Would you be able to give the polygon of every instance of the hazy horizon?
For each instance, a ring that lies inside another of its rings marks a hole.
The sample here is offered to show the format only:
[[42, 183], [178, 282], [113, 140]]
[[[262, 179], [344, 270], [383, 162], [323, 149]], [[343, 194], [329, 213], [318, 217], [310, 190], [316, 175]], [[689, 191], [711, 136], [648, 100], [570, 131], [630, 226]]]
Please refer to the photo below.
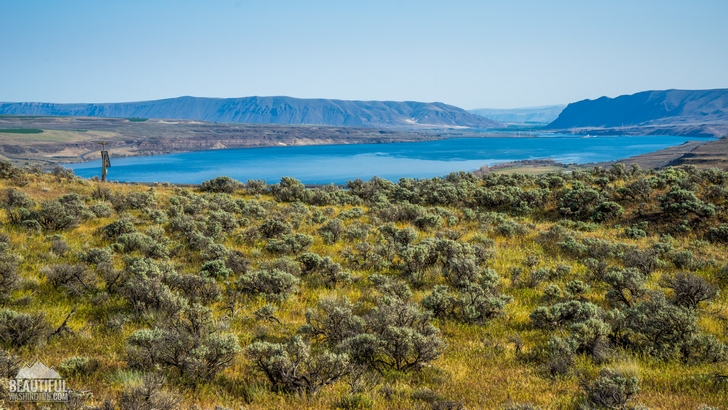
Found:
[[616, 1], [601, 5], [569, 0], [547, 2], [525, 0], [496, 4], [465, 0], [442, 3], [433, 1], [305, 2], [285, 1], [273, 3], [224, 0], [214, 3], [164, 0], [149, 2], [102, 3], [78, 0], [62, 2], [31, 0], [0, 3], [0, 34], [3, 38], [4, 63], [0, 65], [0, 101], [72, 103], [130, 102], [171, 98], [187, 95], [214, 98], [279, 95], [300, 98], [441, 102], [468, 109], [487, 108], [504, 109], [537, 107], [639, 92], [644, 90], [728, 88], [728, 80], [723, 71], [728, 62], [728, 53], [722, 52], [728, 28], [723, 22], [728, 13], [728, 3], [717, 0], [681, 1]]

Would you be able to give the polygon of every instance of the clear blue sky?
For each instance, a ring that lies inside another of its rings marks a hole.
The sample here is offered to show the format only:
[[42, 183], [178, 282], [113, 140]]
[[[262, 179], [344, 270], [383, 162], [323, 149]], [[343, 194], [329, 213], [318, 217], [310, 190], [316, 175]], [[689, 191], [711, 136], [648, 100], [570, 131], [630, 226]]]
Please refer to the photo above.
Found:
[[650, 89], [685, 88], [728, 88], [728, 0], [533, 0], [473, 1], [345, 0], [323, 1], [174, 0], [78, 1], [0, 0], [0, 101], [95, 102], [134, 101], [182, 96], [233, 97], [256, 95], [281, 95], [346, 99], [439, 101], [467, 108], [491, 107], [504, 108], [563, 103], [605, 95], [612, 96]]

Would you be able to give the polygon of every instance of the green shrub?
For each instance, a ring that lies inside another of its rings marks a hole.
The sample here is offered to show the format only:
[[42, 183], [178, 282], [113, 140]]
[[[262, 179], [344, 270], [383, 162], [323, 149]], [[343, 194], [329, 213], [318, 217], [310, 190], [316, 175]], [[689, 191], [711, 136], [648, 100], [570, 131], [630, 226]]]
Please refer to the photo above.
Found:
[[497, 225], [495, 229], [496, 232], [505, 237], [519, 237], [524, 236], [529, 233], [530, 229], [526, 225], [520, 224], [512, 220], [508, 220], [504, 222]]
[[646, 277], [636, 269], [632, 268], [618, 270], [613, 270], [605, 274], [604, 280], [610, 287], [606, 294], [606, 298], [614, 307], [631, 307], [645, 295], [647, 291], [646, 284]]
[[18, 267], [17, 262], [14, 258], [2, 253], [0, 256], [0, 306], [4, 305], [10, 298], [12, 294], [19, 286], [20, 282], [20, 278], [17, 273]]
[[275, 254], [292, 254], [296, 255], [299, 254], [312, 245], [314, 241], [312, 237], [304, 234], [297, 233], [295, 234], [288, 234], [284, 235], [279, 239], [274, 238], [269, 240], [264, 249]]
[[103, 218], [110, 217], [113, 213], [112, 209], [108, 206], [108, 205], [100, 203], [90, 205], [89, 210], [98, 218]]
[[111, 262], [112, 258], [111, 251], [107, 248], [91, 248], [84, 252], [79, 252], [78, 256], [79, 260], [89, 264], [97, 265]]
[[297, 277], [301, 275], [301, 271], [300, 264], [294, 260], [288, 257], [282, 257], [270, 261], [260, 262], [260, 270], [278, 270]]
[[277, 201], [284, 202], [289, 202], [304, 201], [306, 198], [306, 190], [303, 184], [299, 181], [290, 177], [282, 177], [280, 183], [270, 186], [271, 192]]
[[709, 240], [713, 242], [718, 243], [728, 244], [728, 225], [724, 224], [719, 225], [721, 226], [710, 228], [706, 235]]
[[224, 245], [219, 243], [215, 243], [211, 241], [202, 241], [198, 245], [201, 249], [200, 257], [205, 261], [221, 260], [225, 260], [229, 255], [229, 251]]
[[242, 274], [247, 272], [249, 267], [250, 262], [248, 260], [243, 254], [243, 253], [237, 250], [231, 250], [228, 254], [226, 261], [226, 266], [233, 271], [234, 274]]
[[136, 232], [136, 229], [133, 223], [130, 219], [123, 218], [115, 221], [107, 225], [102, 229], [104, 234], [108, 238], [115, 239], [122, 235]]
[[339, 354], [326, 350], [313, 350], [301, 337], [295, 336], [286, 344], [255, 342], [247, 347], [246, 352], [254, 367], [264, 373], [271, 384], [274, 391], [281, 391], [297, 393], [317, 394], [320, 389], [337, 381], [351, 372], [348, 356], [344, 354]]
[[324, 240], [325, 244], [332, 244], [338, 242], [341, 238], [345, 230], [343, 224], [342, 220], [336, 218], [330, 220], [323, 225], [318, 231]]
[[659, 254], [654, 248], [643, 250], [635, 248], [625, 251], [622, 258], [622, 259], [625, 266], [629, 268], [637, 268], [643, 275], [648, 276], [656, 269], [663, 266], [666, 263], [658, 258]]
[[561, 376], [566, 375], [573, 371], [575, 360], [577, 347], [574, 341], [570, 339], [563, 339], [553, 335], [548, 342], [546, 349], [547, 354], [546, 369], [551, 376]]
[[595, 221], [600, 222], [610, 221], [618, 218], [622, 216], [624, 212], [623, 207], [616, 203], [617, 202], [607, 201], [599, 204], [596, 208], [592, 217]]
[[[129, 386], [120, 393], [118, 403], [120, 410], [173, 410], [177, 409], [181, 399], [180, 395], [173, 394], [163, 389], [167, 379], [157, 374], [144, 374], [141, 384], [133, 384]], [[106, 408], [113, 408], [113, 404], [109, 404]]]
[[3, 346], [17, 348], [28, 346], [35, 346], [45, 341], [50, 332], [50, 327], [45, 318], [44, 313], [20, 313], [9, 309], [5, 309], [0, 312], [0, 342]]
[[158, 210], [152, 210], [149, 214], [148, 216], [151, 221], [158, 224], [162, 224], [167, 222], [168, 220], [168, 216], [164, 211], [160, 210], [156, 209]]
[[448, 279], [455, 289], [452, 293], [447, 286], [438, 285], [434, 287], [432, 292], [422, 300], [422, 305], [437, 317], [442, 318], [449, 318], [468, 323], [482, 323], [501, 314], [506, 304], [512, 299], [508, 296], [500, 294], [496, 289], [499, 279], [498, 275], [491, 269], [486, 269], [481, 272], [474, 271], [472, 266], [466, 269], [462, 269], [470, 264], [461, 264], [458, 273], [453, 273], [453, 269], [449, 271]]
[[89, 359], [85, 357], [72, 356], [63, 360], [59, 366], [59, 369], [65, 377], [82, 376], [87, 376], [93, 373], [98, 369], [99, 365], [98, 361], [94, 359]]
[[597, 317], [599, 313], [599, 308], [595, 305], [589, 302], [583, 302], [573, 300], [556, 304], [549, 307], [541, 306], [537, 307], [530, 316], [531, 322], [534, 327], [540, 329], [553, 329], [560, 326], [568, 326]]
[[241, 188], [241, 183], [229, 177], [225, 176], [221, 176], [210, 180], [205, 181], [201, 184], [200, 189], [201, 191], [205, 192], [226, 193], [230, 194], [234, 193], [237, 189]]
[[363, 332], [365, 325], [364, 319], [354, 314], [354, 306], [346, 297], [338, 299], [330, 298], [320, 300], [317, 309], [308, 309], [306, 312], [306, 324], [299, 331], [310, 336], [323, 339], [331, 348], [336, 348], [344, 341]]
[[661, 292], [652, 292], [647, 300], [639, 302], [632, 307], [624, 311], [624, 319], [620, 322], [615, 323], [612, 327], [625, 329], [627, 333], [624, 338], [630, 346], [648, 354], [668, 359], [677, 356], [682, 347], [698, 334], [697, 319], [695, 312], [691, 309], [670, 304]]
[[372, 309], [365, 318], [367, 326], [366, 332], [346, 340], [343, 345], [354, 361], [379, 370], [391, 369], [404, 372], [418, 369], [439, 357], [446, 347], [446, 343], [440, 335], [440, 330], [431, 324], [429, 314], [421, 311], [416, 305], [399, 300], [385, 298], [382, 304]]
[[437, 215], [432, 214], [429, 214], [416, 218], [413, 223], [416, 227], [422, 230], [430, 230], [434, 229], [438, 227], [442, 224], [442, 219]]
[[271, 304], [267, 304], [253, 312], [253, 316], [254, 316], [256, 320], [262, 321], [266, 321], [275, 322], [281, 324], [280, 320], [274, 316], [277, 310], [277, 307]]
[[153, 188], [150, 188], [150, 190], [146, 192], [131, 192], [126, 194], [118, 192], [112, 195], [109, 199], [114, 209], [118, 212], [129, 210], [141, 210], [147, 208], [152, 208], [156, 206], [156, 195]]
[[592, 405], [602, 408], [610, 409], [625, 408], [625, 406], [639, 390], [639, 380], [635, 376], [627, 374], [623, 372], [607, 369], [601, 370], [597, 379], [591, 382], [583, 383], [583, 388], [586, 393], [587, 402]]
[[263, 296], [268, 299], [285, 299], [297, 290], [299, 279], [288, 273], [275, 269], [271, 270], [261, 270], [248, 273], [241, 276], [237, 283], [238, 290], [243, 294], [252, 296], [259, 295]]
[[319, 271], [319, 269], [324, 265], [324, 259], [319, 255], [315, 253], [310, 252], [306, 252], [298, 256], [296, 260], [301, 263], [303, 267], [301, 272], [305, 275], [311, 274]]
[[216, 259], [204, 263], [199, 274], [203, 277], [209, 277], [215, 279], [225, 279], [233, 275], [233, 270], [227, 267], [226, 262], [221, 259]]
[[216, 281], [212, 278], [191, 274], [171, 274], [166, 276], [165, 281], [169, 287], [182, 293], [186, 299], [193, 303], [197, 303], [208, 304], [220, 300], [222, 291]]
[[121, 234], [117, 239], [117, 243], [121, 245], [121, 249], [126, 253], [138, 251], [148, 257], [157, 259], [166, 258], [168, 257], [168, 251], [163, 243], [159, 243], [151, 237], [145, 234], [138, 232]]
[[27, 220], [36, 221], [41, 228], [50, 231], [55, 231], [74, 228], [82, 221], [88, 218], [89, 215], [83, 211], [87, 210], [85, 206], [78, 198], [64, 198], [69, 200], [63, 203], [63, 197], [58, 200], [51, 200], [42, 202], [39, 210], [30, 212], [24, 219]]
[[599, 192], [593, 189], [584, 187], [575, 183], [573, 188], [563, 190], [558, 197], [558, 208], [560, 213], [565, 216], [577, 219], [585, 219], [593, 214], [595, 209], [601, 202], [602, 197]]
[[701, 302], [711, 300], [717, 296], [717, 288], [714, 287], [701, 277], [691, 273], [681, 272], [673, 275], [667, 275], [663, 277], [661, 284], [666, 287], [672, 289], [673, 293], [672, 302], [677, 305], [687, 307], [695, 310]]
[[110, 268], [105, 275], [106, 287], [111, 292], [119, 293], [128, 302], [135, 313], [139, 315], [147, 313], [160, 313], [172, 315], [178, 313], [186, 304], [186, 300], [173, 292], [165, 282], [166, 277], [176, 274], [169, 265], [159, 264], [149, 259], [135, 258], [126, 259], [126, 266], [124, 270], [118, 272]]
[[289, 233], [291, 230], [291, 226], [285, 222], [275, 219], [268, 219], [260, 226], [259, 230], [262, 236], [267, 239], [277, 237], [283, 234]]
[[84, 265], [78, 264], [76, 265], [62, 264], [48, 266], [41, 270], [47, 278], [49, 283], [55, 287], [62, 287], [70, 295], [75, 296], [79, 296], [92, 291], [96, 288], [95, 283], [96, 278], [88, 270]]
[[245, 185], [245, 188], [248, 193], [252, 195], [259, 195], [265, 193], [267, 189], [266, 181], [262, 180], [248, 180]]
[[694, 192], [676, 187], [673, 187], [669, 192], [660, 198], [660, 205], [664, 214], [674, 218], [683, 218], [691, 216], [705, 217], [709, 217], [715, 214], [715, 208], [710, 204], [706, 204], [695, 196]]
[[169, 318], [154, 329], [143, 329], [137, 331], [127, 339], [128, 360], [131, 367], [151, 370], [158, 366], [169, 369], [175, 374], [192, 383], [208, 382], [213, 380], [218, 373], [231, 366], [240, 349], [236, 337], [232, 334], [219, 332], [213, 319], [210, 309], [197, 305], [183, 309], [180, 315]]

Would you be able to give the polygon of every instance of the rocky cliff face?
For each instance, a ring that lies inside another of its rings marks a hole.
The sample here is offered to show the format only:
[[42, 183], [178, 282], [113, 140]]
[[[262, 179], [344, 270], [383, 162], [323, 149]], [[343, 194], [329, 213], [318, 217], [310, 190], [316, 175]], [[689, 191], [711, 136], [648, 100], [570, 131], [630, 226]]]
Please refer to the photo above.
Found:
[[569, 104], [547, 128], [559, 129], [597, 127], [610, 128], [628, 126], [688, 126], [716, 124], [717, 125], [728, 124], [728, 89], [715, 89], [713, 90], [682, 90], [646, 91], [631, 95], [625, 95], [614, 98], [602, 97], [595, 100], [585, 100]]
[[458, 126], [480, 128], [494, 127], [500, 124], [450, 105], [438, 103], [376, 101], [356, 101], [321, 99], [300, 99], [288, 97], [254, 97], [223, 99], [188, 97], [140, 102], [91, 104], [19, 103], [0, 103], [0, 114], [21, 115], [107, 117], [112, 118], [152, 118], [197, 120], [215, 122], [266, 124], [312, 124], [338, 126], [377, 127], [410, 127], [425, 126], [448, 127]]

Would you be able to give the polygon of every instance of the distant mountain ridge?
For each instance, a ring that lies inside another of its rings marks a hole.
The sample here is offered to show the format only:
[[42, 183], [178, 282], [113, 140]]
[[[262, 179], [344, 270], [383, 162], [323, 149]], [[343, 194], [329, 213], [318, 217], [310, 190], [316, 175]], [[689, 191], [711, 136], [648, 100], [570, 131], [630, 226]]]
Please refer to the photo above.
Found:
[[696, 90], [681, 90], [673, 89], [661, 91], [645, 91], [630, 95], [624, 95], [614, 98], [602, 97], [595, 100], [583, 100], [569, 104], [554, 121], [546, 127], [552, 129], [562, 129], [595, 127], [608, 128], [638, 126], [642, 127], [709, 126], [723, 126], [728, 123], [728, 89]]
[[523, 124], [530, 123], [549, 123], [555, 120], [561, 112], [567, 105], [550, 105], [548, 106], [531, 107], [510, 109], [500, 109], [484, 108], [469, 110], [469, 112], [498, 122]]
[[184, 96], [176, 98], [148, 101], [120, 103], [97, 103], [65, 104], [32, 102], [0, 103], [0, 114], [11, 115], [68, 116], [86, 116], [90, 117], [183, 119], [216, 122], [300, 125], [304, 124], [367, 127], [414, 127], [421, 126], [490, 128], [501, 124], [473, 114], [454, 106], [441, 103], [378, 101], [357, 101], [326, 99], [301, 99], [283, 96], [277, 97], [209, 98]]

